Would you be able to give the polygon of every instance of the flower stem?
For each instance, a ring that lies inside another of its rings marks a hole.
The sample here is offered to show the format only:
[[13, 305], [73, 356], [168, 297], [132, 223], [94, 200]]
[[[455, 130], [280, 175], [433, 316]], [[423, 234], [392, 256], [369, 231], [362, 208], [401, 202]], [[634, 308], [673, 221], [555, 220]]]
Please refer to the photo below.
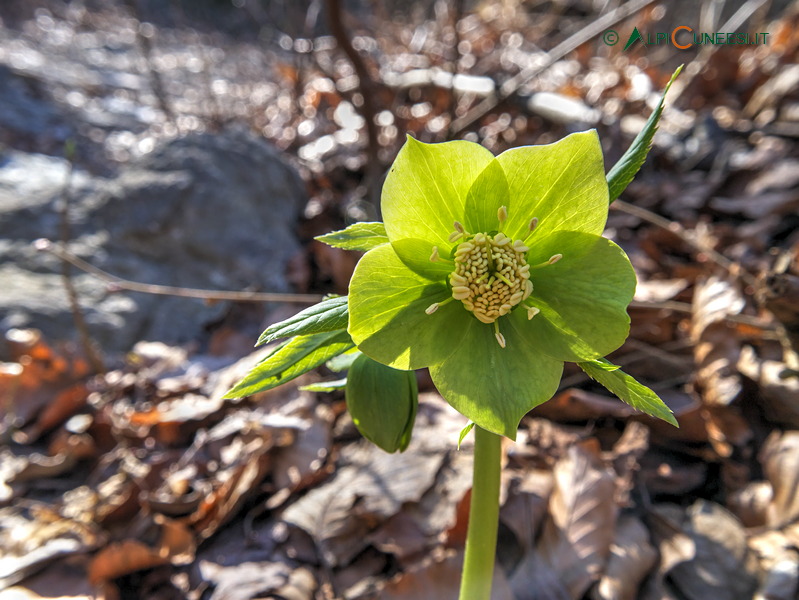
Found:
[[475, 440], [473, 480], [466, 545], [459, 600], [490, 600], [491, 589], [495, 560], [499, 512], [499, 494], [501, 463], [501, 436], [475, 426]]

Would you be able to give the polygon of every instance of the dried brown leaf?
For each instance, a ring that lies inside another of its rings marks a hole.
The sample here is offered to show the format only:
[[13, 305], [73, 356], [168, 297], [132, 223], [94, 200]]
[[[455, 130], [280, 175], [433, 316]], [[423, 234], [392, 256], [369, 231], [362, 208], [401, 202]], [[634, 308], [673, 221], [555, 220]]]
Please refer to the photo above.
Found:
[[725, 509], [717, 504], [699, 499], [681, 515], [681, 522], [676, 523], [682, 534], [689, 537], [695, 548], [695, 555], [692, 559], [683, 552], [684, 560], [674, 561], [669, 571], [670, 578], [674, 585], [688, 600], [738, 600], [751, 597], [757, 584], [753, 558], [749, 552], [743, 526]]
[[590, 596], [595, 600], [634, 600], [638, 598], [639, 586], [657, 561], [658, 553], [649, 541], [649, 532], [637, 517], [630, 515], [624, 515], [619, 518], [618, 525], [605, 572]]
[[779, 432], [775, 431], [769, 436], [761, 450], [760, 459], [766, 478], [771, 484], [773, 495], [767, 514], [767, 524], [773, 527], [777, 527], [795, 520], [799, 515], [799, 431], [793, 431]]
[[[452, 554], [446, 558], [429, 561], [413, 570], [402, 573], [387, 583], [380, 595], [381, 600], [456, 600], [458, 596], [460, 574], [463, 558], [462, 554]], [[491, 600], [520, 600], [519, 596], [513, 593], [505, 576], [500, 568], [496, 567], [494, 571]]]
[[325, 560], [332, 566], [349, 563], [368, 543], [367, 533], [397, 513], [405, 502], [418, 502], [427, 490], [432, 487], [445, 455], [437, 452], [430, 453], [420, 450], [418, 443], [412, 443], [407, 451], [398, 455], [389, 455], [369, 443], [363, 442], [342, 451], [342, 465], [330, 481], [312, 490], [284, 511], [283, 519], [309, 533], [321, 547]]
[[745, 376], [758, 384], [761, 395], [761, 403], [766, 417], [770, 420], [783, 426], [794, 427], [799, 427], [799, 377], [784, 377], [783, 374], [787, 372], [787, 365], [783, 362], [771, 360], [762, 360], [758, 358], [753, 348], [748, 346], [743, 348], [737, 366], [738, 370]]
[[742, 523], [746, 528], [758, 527], [766, 525], [773, 497], [773, 490], [771, 484], [765, 481], [756, 481], [748, 484], [730, 495], [727, 500], [727, 507]]
[[247, 600], [260, 597], [272, 597], [276, 591], [290, 584], [292, 570], [287, 564], [270, 562], [249, 562], [233, 565], [222, 565], [201, 559], [199, 566], [199, 570], [203, 580], [214, 587], [210, 596], [210, 600]]
[[614, 536], [618, 508], [615, 502], [615, 476], [602, 462], [599, 457], [598, 444], [583, 444], [572, 446], [565, 457], [558, 462], [554, 469], [555, 484], [549, 503], [549, 517], [545, 523], [543, 533], [537, 547], [537, 552], [556, 574], [574, 600], [581, 598], [591, 584], [598, 580], [606, 562]]
[[89, 581], [96, 586], [127, 574], [165, 564], [183, 565], [189, 563], [193, 560], [196, 548], [194, 534], [183, 524], [157, 515], [154, 521], [159, 530], [158, 534], [159, 540], [155, 546], [150, 546], [138, 540], [127, 539], [109, 544], [94, 556], [89, 565], [88, 572]]
[[44, 505], [35, 504], [27, 511], [12, 507], [0, 509], [0, 589], [22, 580], [26, 576], [41, 569], [57, 557], [90, 551], [101, 542], [101, 534], [94, 525], [66, 518], [52, 509]]
[[513, 532], [523, 549], [527, 551], [533, 548], [538, 533], [544, 521], [546, 515], [550, 497], [554, 484], [554, 479], [551, 471], [533, 470], [523, 472], [517, 479], [512, 480], [508, 498], [500, 510], [500, 520]]
[[628, 422], [622, 435], [614, 445], [611, 452], [611, 460], [615, 470], [619, 477], [619, 481], [617, 485], [617, 501], [620, 506], [627, 506], [630, 502], [630, 494], [635, 484], [635, 477], [640, 468], [640, 460], [649, 447], [649, 428], [641, 423], [631, 421]]
[[715, 276], [711, 276], [704, 281], [697, 283], [693, 301], [693, 317], [691, 327], [691, 337], [694, 342], [694, 353], [696, 364], [695, 384], [706, 404], [728, 406], [739, 394], [741, 390], [740, 377], [735, 368], [740, 350], [740, 343], [726, 321], [727, 316], [740, 313], [745, 304], [743, 296], [734, 284]]

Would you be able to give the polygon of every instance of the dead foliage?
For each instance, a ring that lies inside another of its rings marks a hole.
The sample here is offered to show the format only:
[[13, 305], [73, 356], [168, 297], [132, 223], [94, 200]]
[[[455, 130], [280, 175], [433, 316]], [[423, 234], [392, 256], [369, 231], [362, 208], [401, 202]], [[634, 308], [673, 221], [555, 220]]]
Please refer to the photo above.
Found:
[[[558, 395], [523, 420], [516, 444], [507, 445], [494, 598], [555, 600], [796, 599], [799, 592], [799, 334], [799, 86], [799, 13], [795, 7], [750, 13], [744, 29], [771, 32], [769, 46], [702, 49], [634, 48], [624, 55], [593, 38], [541, 69], [559, 43], [597, 19], [584, 2], [443, 4], [398, 13], [386, 8], [343, 16], [359, 66], [328, 36], [315, 34], [317, 13], [291, 14], [304, 25], [277, 31], [270, 3], [242, 2], [241, 37], [218, 38], [185, 25], [198, 15], [175, 10], [168, 28], [142, 3], [135, 17], [113, 1], [92, 13], [56, 4], [0, 25], [23, 49], [53, 50], [53, 26], [105, 40], [106, 31], [154, 35], [136, 69], [158, 71], [158, 89], [137, 99], [157, 115], [133, 132], [93, 129], [87, 133], [119, 165], [154, 138], [242, 122], [294, 157], [311, 193], [298, 233], [306, 245], [292, 261], [291, 283], [299, 290], [344, 292], [358, 257], [310, 240], [355, 219], [376, 219], [368, 176], [388, 165], [408, 132], [425, 141], [447, 140], [454, 125], [495, 152], [520, 144], [550, 142], [573, 130], [597, 126], [611, 165], [637, 132], [674, 65], [689, 62], [662, 121], [648, 164], [609, 215], [608, 234], [626, 249], [639, 275], [630, 340], [610, 358], [661, 394], [680, 421], [680, 430], [636, 413], [568, 366]], [[262, 350], [233, 362], [246, 343], [233, 318], [213, 331], [204, 352], [142, 342], [103, 375], [94, 375], [84, 357], [29, 330], [10, 330], [0, 374], [0, 587], [23, 598], [387, 599], [456, 599], [471, 481], [470, 441], [455, 449], [464, 420], [435, 394], [424, 372], [418, 375], [423, 392], [413, 441], [405, 454], [388, 456], [359, 438], [339, 394], [309, 394], [291, 384], [243, 401], [220, 400], [224, 392], [263, 356]], [[684, 18], [672, 4], [656, 2], [613, 26], [619, 31], [668, 29]], [[357, 71], [370, 80], [373, 139], [367, 140]], [[702, 23], [722, 27], [716, 3], [703, 1]], [[497, 98], [502, 84], [516, 76], [520, 84], [508, 98]], [[79, 93], [100, 96], [115, 91], [99, 83]], [[471, 122], [468, 115], [481, 101], [494, 105]]]

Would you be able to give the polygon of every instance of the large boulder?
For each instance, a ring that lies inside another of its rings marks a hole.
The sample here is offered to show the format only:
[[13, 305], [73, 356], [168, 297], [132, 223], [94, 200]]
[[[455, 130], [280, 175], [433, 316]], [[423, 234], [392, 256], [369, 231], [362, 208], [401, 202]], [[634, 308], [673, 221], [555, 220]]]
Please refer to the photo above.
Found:
[[[72, 174], [70, 188], [71, 252], [122, 278], [150, 283], [215, 289], [289, 291], [284, 272], [289, 257], [299, 249], [292, 230], [305, 199], [302, 182], [295, 170], [283, 160], [278, 151], [262, 140], [242, 131], [219, 134], [197, 134], [163, 143], [152, 152], [129, 164], [113, 179], [98, 179], [77, 171]], [[52, 339], [75, 338], [74, 324], [60, 276], [60, 262], [52, 255], [35, 251], [32, 242], [38, 238], [59, 239], [59, 209], [69, 172], [68, 164], [60, 159], [11, 151], [0, 155], [0, 326], [4, 327], [37, 327]], [[88, 275], [76, 272], [74, 278], [92, 335], [108, 350], [124, 351], [143, 338], [179, 344], [195, 338], [206, 323], [218, 317], [223, 307], [190, 299], [123, 292], [109, 292], [107, 285]]]

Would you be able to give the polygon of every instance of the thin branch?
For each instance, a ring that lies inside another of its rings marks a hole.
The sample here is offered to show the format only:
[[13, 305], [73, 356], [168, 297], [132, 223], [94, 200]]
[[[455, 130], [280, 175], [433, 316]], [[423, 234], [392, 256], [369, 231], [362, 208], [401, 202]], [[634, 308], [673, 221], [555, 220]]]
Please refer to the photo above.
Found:
[[70, 210], [71, 188], [73, 169], [74, 141], [69, 140], [66, 146], [67, 169], [61, 196], [60, 209], [60, 246], [52, 246], [58, 250], [57, 254], [61, 259], [61, 277], [67, 296], [75, 327], [77, 331], [81, 345], [88, 361], [96, 373], [105, 373], [106, 369], [102, 359], [96, 349], [89, 333], [85, 318], [79, 302], [78, 294], [71, 276], [71, 263], [62, 256], [68, 253], [67, 248], [71, 238]]
[[516, 93], [524, 85], [583, 44], [610, 27], [641, 10], [656, 0], [632, 0], [595, 21], [569, 37], [546, 54], [541, 64], [526, 68], [513, 77], [503, 83], [496, 96], [487, 98], [470, 110], [467, 114], [453, 122], [451, 127], [452, 135], [457, 135], [494, 109], [502, 102]]
[[280, 302], [313, 304], [323, 299], [322, 295], [306, 294], [247, 292], [209, 290], [152, 284], [136, 282], [117, 277], [87, 262], [63, 248], [46, 239], [39, 239], [34, 243], [37, 250], [49, 252], [79, 269], [107, 283], [111, 291], [119, 291], [123, 290], [150, 294], [192, 298], [215, 301], [260, 302]]
[[381, 166], [379, 160], [379, 148], [378, 131], [375, 119], [377, 112], [375, 102], [376, 86], [369, 73], [368, 67], [362, 58], [352, 45], [343, 22], [343, 12], [340, 0], [327, 0], [328, 19], [331, 32], [338, 46], [348, 58], [358, 78], [362, 98], [361, 111], [365, 122], [368, 146], [367, 151], [366, 185], [370, 201], [377, 205], [377, 200], [379, 196], [379, 185]]
[[709, 247], [695, 239], [688, 230], [678, 223], [665, 218], [649, 210], [617, 199], [612, 203], [611, 208], [615, 208], [648, 222], [672, 233], [696, 251], [707, 256], [712, 261], [723, 268], [735, 277], [739, 277], [748, 285], [753, 286], [757, 283], [754, 277], [740, 266], [724, 256], [714, 249]]

